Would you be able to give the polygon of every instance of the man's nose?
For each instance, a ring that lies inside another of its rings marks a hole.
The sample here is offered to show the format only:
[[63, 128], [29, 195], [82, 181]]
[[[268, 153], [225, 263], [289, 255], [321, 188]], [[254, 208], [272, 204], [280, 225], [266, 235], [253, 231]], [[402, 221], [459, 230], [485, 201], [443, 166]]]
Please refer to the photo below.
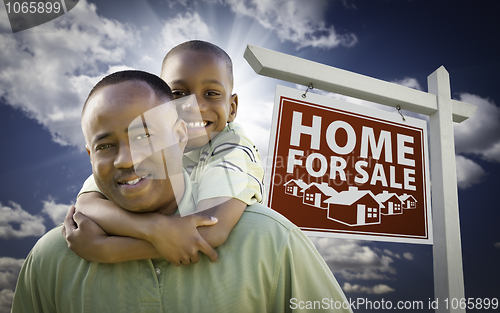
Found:
[[134, 165], [130, 149], [129, 142], [120, 144], [119, 148], [118, 153], [116, 156], [114, 163], [115, 168], [130, 168]]

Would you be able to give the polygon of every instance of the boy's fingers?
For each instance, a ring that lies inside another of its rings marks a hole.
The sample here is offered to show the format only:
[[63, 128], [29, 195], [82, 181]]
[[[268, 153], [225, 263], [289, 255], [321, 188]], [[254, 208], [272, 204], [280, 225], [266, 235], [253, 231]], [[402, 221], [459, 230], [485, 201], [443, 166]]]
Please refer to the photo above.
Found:
[[85, 215], [79, 212], [77, 212], [73, 215], [73, 219], [76, 223], [76, 224], [80, 226], [84, 221], [88, 219]]
[[204, 240], [201, 240], [199, 244], [200, 244], [200, 251], [207, 255], [210, 259], [212, 262], [216, 262], [218, 259], [218, 255], [216, 251]]
[[216, 224], [218, 221], [218, 219], [214, 217], [201, 215], [193, 215], [194, 219], [195, 219], [196, 227], [203, 226], [210, 226]]
[[63, 223], [63, 228], [64, 232], [66, 227], [67, 228], [71, 230], [74, 229], [76, 229], [76, 227], [75, 223], [73, 219], [73, 216], [75, 212], [75, 207], [73, 206], [71, 206], [67, 213]]
[[196, 254], [195, 253], [192, 257], [191, 255], [190, 262], [196, 264], [194, 263], [198, 263], [199, 259], [199, 256], [197, 251]]

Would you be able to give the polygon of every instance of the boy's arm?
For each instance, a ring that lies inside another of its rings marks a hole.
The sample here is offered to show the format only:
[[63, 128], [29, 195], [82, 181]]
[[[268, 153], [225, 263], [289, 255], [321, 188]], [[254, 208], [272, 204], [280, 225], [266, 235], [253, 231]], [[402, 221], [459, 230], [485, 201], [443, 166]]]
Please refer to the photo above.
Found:
[[230, 232], [234, 227], [242, 215], [247, 205], [238, 199], [226, 197], [219, 197], [217, 198], [207, 199], [199, 202], [196, 209], [198, 211], [204, 211], [196, 214], [203, 215], [207, 215], [215, 217], [220, 221], [218, 223], [210, 227], [199, 227], [198, 230], [201, 236], [214, 248], [224, 243], [227, 239]]
[[80, 257], [92, 262], [109, 263], [115, 263], [134, 260], [157, 258], [161, 257], [152, 244], [146, 241], [129, 237], [109, 236], [94, 222], [79, 212], [75, 213], [75, 208], [73, 205], [68, 212], [63, 223], [62, 232], [66, 239], [71, 250]]
[[[144, 240], [150, 242], [159, 253], [167, 260], [176, 265], [183, 264], [187, 265], [198, 260], [198, 250], [204, 253], [213, 261], [217, 261], [217, 254], [198, 232], [197, 227], [214, 225], [218, 221], [208, 216], [193, 215], [182, 218], [178, 215], [172, 216], [166, 216], [154, 213], [135, 213], [124, 210], [115, 205], [112, 201], [107, 200], [102, 194], [94, 192], [80, 194], [76, 202], [77, 211], [81, 212], [100, 226], [109, 235], [126, 236]], [[106, 247], [115, 251], [117, 260], [124, 261], [138, 258], [131, 254], [134, 247], [123, 246], [123, 249], [113, 248], [111, 241], [102, 242], [95, 240]], [[93, 253], [94, 249], [87, 249], [88, 253]], [[86, 258], [93, 258], [91, 254]], [[77, 242], [73, 243], [78, 246]]]

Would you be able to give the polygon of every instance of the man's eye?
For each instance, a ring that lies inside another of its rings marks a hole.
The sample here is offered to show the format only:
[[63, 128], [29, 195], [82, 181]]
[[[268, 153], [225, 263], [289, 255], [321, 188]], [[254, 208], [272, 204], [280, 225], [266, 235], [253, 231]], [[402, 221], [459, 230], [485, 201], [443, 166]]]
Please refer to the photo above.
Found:
[[140, 140], [151, 137], [151, 134], [140, 134], [142, 135], [138, 135], [133, 138], [134, 140], [135, 141]]
[[109, 144], [103, 144], [98, 146], [94, 149], [97, 151], [106, 149], [112, 146]]

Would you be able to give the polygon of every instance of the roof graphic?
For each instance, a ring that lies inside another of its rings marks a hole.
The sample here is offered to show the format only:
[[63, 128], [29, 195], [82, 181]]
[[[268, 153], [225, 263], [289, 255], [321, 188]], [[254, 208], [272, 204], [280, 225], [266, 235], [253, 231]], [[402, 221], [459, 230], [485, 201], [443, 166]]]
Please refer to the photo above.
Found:
[[380, 208], [386, 208], [383, 204], [375, 198], [374, 194], [369, 190], [360, 190], [356, 187], [349, 187], [349, 190], [340, 192], [340, 193], [334, 195], [330, 198], [324, 201], [327, 203], [331, 203], [343, 205], [351, 205], [363, 197], [368, 194], [378, 203]]
[[301, 180], [303, 179], [299, 179], [295, 180], [293, 179], [289, 181], [284, 184], [283, 185], [283, 186], [287, 186], [289, 184], [293, 182], [299, 187], [302, 189], [306, 188], [308, 185], [303, 181]]
[[403, 201], [396, 193], [390, 193], [386, 191], [383, 191], [383, 193], [381, 193], [375, 196], [375, 200], [376, 200], [381, 203], [385, 202], [386, 201], [390, 198], [394, 196], [398, 199], [398, 200]]
[[312, 183], [306, 186], [302, 191], [306, 190], [313, 186], [315, 186], [324, 194], [330, 196], [336, 195], [338, 193], [335, 189], [331, 187], [325, 182], [320, 184], [318, 183]]

